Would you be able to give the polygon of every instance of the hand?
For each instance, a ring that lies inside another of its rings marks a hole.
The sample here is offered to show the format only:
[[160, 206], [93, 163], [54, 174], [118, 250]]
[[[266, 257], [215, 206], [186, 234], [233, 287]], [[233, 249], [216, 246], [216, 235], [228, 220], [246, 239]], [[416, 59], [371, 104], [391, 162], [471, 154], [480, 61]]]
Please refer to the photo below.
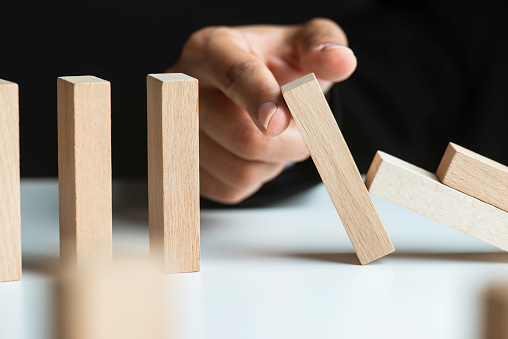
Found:
[[349, 77], [356, 67], [356, 58], [347, 45], [347, 39], [343, 31], [335, 22], [322, 18], [311, 20], [301, 25], [288, 26], [259, 25], [235, 27], [208, 27], [193, 33], [184, 46], [179, 60], [166, 72], [180, 72], [198, 78], [200, 88], [200, 182], [202, 196], [219, 202], [232, 204], [240, 202], [257, 191], [264, 183], [276, 177], [284, 168], [287, 162], [304, 161], [310, 155], [281, 95], [280, 86], [314, 71], [324, 92], [328, 91], [334, 82], [342, 81]]

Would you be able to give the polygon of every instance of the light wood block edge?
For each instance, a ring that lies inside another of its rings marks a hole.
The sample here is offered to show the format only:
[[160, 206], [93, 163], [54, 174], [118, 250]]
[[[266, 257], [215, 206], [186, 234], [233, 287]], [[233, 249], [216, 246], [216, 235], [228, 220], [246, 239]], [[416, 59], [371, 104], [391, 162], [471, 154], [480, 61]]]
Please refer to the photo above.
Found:
[[437, 175], [441, 182], [451, 187], [508, 212], [508, 167], [458, 145], [453, 143], [449, 143], [437, 171]]
[[16, 83], [0, 79], [0, 282], [13, 281], [21, 279], [22, 271], [21, 234], [20, 205], [20, 169], [19, 136], [19, 111], [18, 86]]

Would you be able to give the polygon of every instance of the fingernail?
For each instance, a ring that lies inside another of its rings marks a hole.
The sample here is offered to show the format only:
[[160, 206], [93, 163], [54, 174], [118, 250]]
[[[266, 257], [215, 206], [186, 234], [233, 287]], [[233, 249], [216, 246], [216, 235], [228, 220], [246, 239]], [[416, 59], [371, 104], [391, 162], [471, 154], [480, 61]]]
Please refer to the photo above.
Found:
[[325, 43], [327, 44], [322, 44], [318, 46], [318, 48], [320, 51], [324, 51], [332, 49], [341, 49], [346, 50], [353, 54], [354, 54], [352, 50], [349, 47], [342, 45], [331, 43]]
[[277, 111], [278, 107], [275, 103], [271, 102], [267, 102], [263, 104], [262, 104], [259, 110], [258, 115], [259, 120], [264, 128], [266, 129], [267, 131], [269, 122], [274, 113]]

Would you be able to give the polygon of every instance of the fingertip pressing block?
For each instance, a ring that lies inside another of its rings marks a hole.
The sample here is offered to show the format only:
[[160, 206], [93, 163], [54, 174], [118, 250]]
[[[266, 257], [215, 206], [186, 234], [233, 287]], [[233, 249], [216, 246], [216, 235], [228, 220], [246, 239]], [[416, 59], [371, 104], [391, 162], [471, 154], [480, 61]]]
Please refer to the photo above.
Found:
[[508, 250], [508, 213], [491, 205], [454, 189], [441, 183], [436, 175], [383, 152], [377, 151], [366, 177], [365, 183], [370, 193], [429, 218], [493, 245], [503, 250]]
[[0, 79], [0, 282], [5, 281], [12, 281], [21, 279], [22, 270], [20, 205], [20, 182], [19, 127], [18, 90], [18, 84]]
[[282, 93], [325, 186], [345, 228], [359, 259], [361, 264], [366, 264], [394, 251], [393, 246], [385, 230], [345, 141], [313, 73], [282, 86]]
[[495, 161], [453, 143], [449, 143], [437, 171], [437, 175], [442, 183], [453, 188], [508, 212], [508, 167]]
[[110, 82], [92, 76], [59, 77], [57, 83], [58, 105], [58, 141], [60, 248], [61, 260], [64, 265], [80, 265], [98, 262], [112, 262], [112, 179], [111, 156], [111, 113]]
[[148, 174], [149, 208], [149, 230], [150, 252], [162, 262], [164, 273], [196, 272], [200, 270], [200, 212], [199, 201], [200, 197], [199, 176], [199, 137], [198, 80], [184, 74], [176, 73], [165, 73], [147, 75], [147, 115], [148, 137]]

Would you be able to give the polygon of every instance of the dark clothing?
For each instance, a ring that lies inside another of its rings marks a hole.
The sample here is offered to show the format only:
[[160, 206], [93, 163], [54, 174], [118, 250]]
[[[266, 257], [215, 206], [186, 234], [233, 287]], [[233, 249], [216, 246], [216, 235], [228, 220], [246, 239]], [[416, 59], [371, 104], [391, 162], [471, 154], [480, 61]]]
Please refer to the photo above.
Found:
[[[501, 2], [471, 1], [399, 1], [348, 0], [288, 7], [273, 1], [240, 2], [220, 1], [133, 1], [97, 0], [78, 3], [66, 1], [25, 3], [12, 1], [0, 8], [0, 22], [3, 28], [0, 56], [0, 78], [17, 82], [20, 89], [21, 176], [57, 176], [56, 77], [67, 75], [95, 75], [112, 82], [112, 130], [113, 172], [115, 177], [146, 177], [146, 74], [162, 72], [177, 59], [183, 43], [193, 31], [209, 25], [278, 24], [298, 24], [314, 17], [329, 17], [343, 27], [358, 61], [358, 68], [350, 79], [334, 86], [331, 104], [343, 133], [361, 172], [366, 172], [376, 150], [379, 149], [434, 172], [448, 142], [452, 141], [508, 165], [508, 44], [505, 39], [508, 29]], [[320, 181], [312, 162], [308, 160], [291, 168], [241, 205], [246, 206], [268, 203], [316, 184]]]

